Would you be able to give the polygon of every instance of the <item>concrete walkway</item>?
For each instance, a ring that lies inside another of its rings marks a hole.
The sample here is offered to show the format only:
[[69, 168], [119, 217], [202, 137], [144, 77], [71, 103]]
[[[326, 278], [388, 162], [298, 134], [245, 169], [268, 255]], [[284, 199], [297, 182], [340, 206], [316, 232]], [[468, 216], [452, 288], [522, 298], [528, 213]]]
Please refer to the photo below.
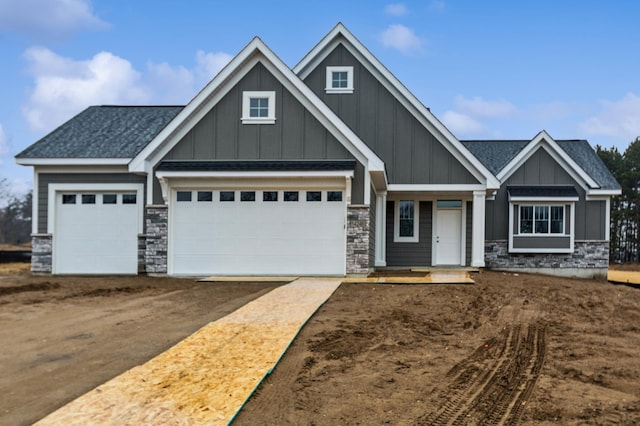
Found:
[[229, 315], [204, 327], [172, 348], [146, 363], [128, 371], [71, 402], [40, 421], [36, 425], [130, 425], [153, 424], [184, 425], [209, 425], [228, 424], [264, 378], [275, 366], [303, 325], [340, 285], [343, 279], [299, 279], [289, 284], [278, 288], [246, 305]]

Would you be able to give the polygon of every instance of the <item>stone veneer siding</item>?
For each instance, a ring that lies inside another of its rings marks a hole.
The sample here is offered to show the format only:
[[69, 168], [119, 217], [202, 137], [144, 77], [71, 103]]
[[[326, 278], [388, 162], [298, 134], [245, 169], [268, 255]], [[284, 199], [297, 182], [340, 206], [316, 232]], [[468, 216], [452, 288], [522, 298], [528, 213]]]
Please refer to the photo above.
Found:
[[168, 226], [168, 206], [164, 205], [150, 205], [146, 207], [146, 234], [140, 237], [145, 240], [144, 249], [144, 270], [146, 273], [167, 274], [167, 269]]
[[511, 269], [518, 268], [528, 269], [533, 268], [591, 268], [595, 269], [604, 268], [608, 268], [609, 254], [609, 241], [574, 241], [574, 253], [508, 253], [508, 241], [500, 240], [502, 241], [485, 241], [485, 261], [486, 267], [496, 269], [507, 268]]
[[346, 273], [350, 275], [365, 275], [369, 273], [369, 255], [370, 247], [369, 243], [370, 235], [370, 219], [369, 206], [363, 205], [349, 205], [347, 212], [347, 233], [346, 256]]
[[32, 234], [32, 245], [31, 268], [32, 273], [52, 273], [52, 234]]

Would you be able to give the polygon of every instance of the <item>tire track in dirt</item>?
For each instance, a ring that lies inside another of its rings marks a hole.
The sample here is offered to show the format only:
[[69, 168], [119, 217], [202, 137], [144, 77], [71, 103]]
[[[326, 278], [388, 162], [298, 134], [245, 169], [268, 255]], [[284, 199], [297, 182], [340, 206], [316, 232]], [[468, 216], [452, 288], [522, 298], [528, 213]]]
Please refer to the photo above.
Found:
[[512, 425], [517, 423], [535, 386], [543, 364], [546, 350], [546, 326], [538, 324], [508, 326], [500, 335], [481, 346], [471, 356], [452, 368], [447, 375], [449, 382], [440, 392], [440, 398], [443, 402], [437, 410], [420, 419], [420, 424], [439, 425], [461, 425], [470, 423]]

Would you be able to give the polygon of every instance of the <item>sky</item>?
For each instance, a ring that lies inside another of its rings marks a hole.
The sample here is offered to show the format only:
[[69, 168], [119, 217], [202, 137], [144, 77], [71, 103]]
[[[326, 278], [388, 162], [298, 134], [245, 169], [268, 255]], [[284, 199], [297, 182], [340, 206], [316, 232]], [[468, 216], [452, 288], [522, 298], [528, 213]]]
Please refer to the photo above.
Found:
[[16, 195], [32, 189], [32, 168], [15, 165], [15, 155], [90, 105], [186, 105], [221, 68], [257, 35], [292, 69], [338, 21], [343, 23], [388, 69], [460, 139], [531, 139], [544, 128], [554, 139], [586, 139], [605, 148], [616, 147], [622, 152], [640, 133], [640, 2], [633, 0], [592, 1], [588, 0], [491, 1], [463, 0], [383, 1], [327, 0], [319, 1], [145, 0], [0, 0], [0, 179], [5, 178]]

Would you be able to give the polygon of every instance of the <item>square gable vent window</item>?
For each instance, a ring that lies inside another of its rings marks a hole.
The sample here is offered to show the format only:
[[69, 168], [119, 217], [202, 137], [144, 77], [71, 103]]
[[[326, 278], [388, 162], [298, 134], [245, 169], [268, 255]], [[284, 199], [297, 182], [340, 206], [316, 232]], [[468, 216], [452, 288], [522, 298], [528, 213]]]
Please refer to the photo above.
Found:
[[275, 91], [243, 91], [242, 120], [242, 124], [274, 124], [276, 120], [275, 113]]
[[326, 86], [325, 91], [329, 94], [350, 94], [354, 92], [353, 79], [353, 66], [328, 66], [326, 70]]

